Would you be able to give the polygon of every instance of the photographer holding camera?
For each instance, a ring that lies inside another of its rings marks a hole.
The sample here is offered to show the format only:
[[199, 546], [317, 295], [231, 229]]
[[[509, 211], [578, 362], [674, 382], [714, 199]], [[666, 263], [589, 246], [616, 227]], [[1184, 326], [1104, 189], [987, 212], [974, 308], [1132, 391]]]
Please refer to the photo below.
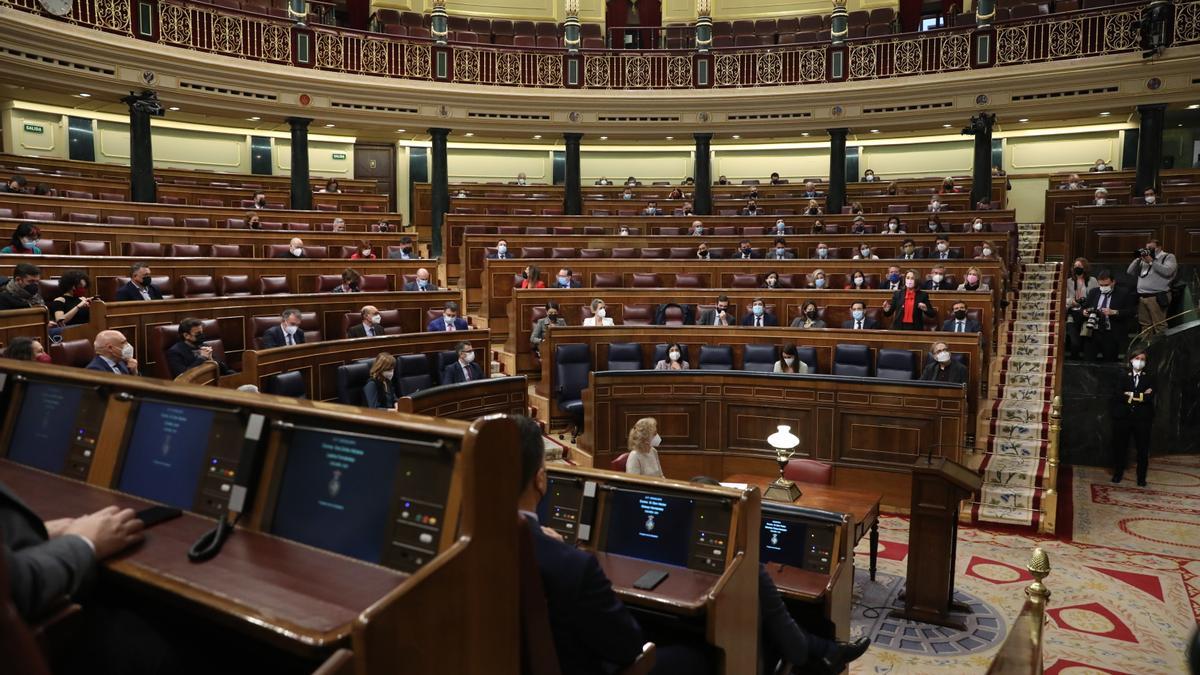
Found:
[[1138, 319], [1142, 330], [1148, 331], [1148, 335], [1154, 335], [1165, 331], [1166, 311], [1171, 302], [1171, 284], [1177, 272], [1177, 264], [1175, 256], [1162, 250], [1160, 242], [1154, 238], [1147, 242], [1145, 247], [1135, 252], [1135, 258], [1130, 264], [1127, 270], [1128, 274], [1137, 276], [1137, 291], [1139, 300]]
[[[1097, 286], [1089, 291], [1082, 306], [1080, 333], [1083, 345], [1083, 352], [1085, 360], [1117, 361], [1120, 343], [1128, 334], [1128, 325], [1125, 318], [1132, 313], [1132, 304], [1129, 292], [1124, 288], [1118, 287], [1107, 270], [1101, 270], [1096, 277]], [[1098, 358], [1098, 352], [1104, 356]]]

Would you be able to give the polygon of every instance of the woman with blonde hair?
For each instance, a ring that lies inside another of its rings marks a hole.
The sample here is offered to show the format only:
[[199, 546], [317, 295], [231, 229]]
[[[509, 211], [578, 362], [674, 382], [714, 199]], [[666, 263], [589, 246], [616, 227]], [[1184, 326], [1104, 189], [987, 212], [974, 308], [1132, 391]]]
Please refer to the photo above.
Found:
[[628, 441], [629, 452], [626, 464], [626, 473], [659, 477], [664, 477], [656, 449], [662, 441], [657, 430], [657, 421], [653, 418], [642, 418], [637, 421], [629, 432]]
[[990, 291], [989, 285], [982, 281], [981, 271], [976, 266], [970, 266], [966, 272], [964, 282], [958, 286], [958, 291]]

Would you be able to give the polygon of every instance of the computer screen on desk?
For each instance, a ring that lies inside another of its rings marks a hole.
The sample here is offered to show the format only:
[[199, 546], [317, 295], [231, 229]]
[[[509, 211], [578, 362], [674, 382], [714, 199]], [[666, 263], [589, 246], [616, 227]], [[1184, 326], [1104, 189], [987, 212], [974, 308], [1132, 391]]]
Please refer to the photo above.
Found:
[[236, 411], [146, 399], [137, 402], [132, 424], [125, 442], [116, 489], [183, 509], [216, 516], [225, 508], [240, 456], [243, 424]]
[[7, 456], [11, 460], [49, 472], [86, 480], [108, 399], [95, 388], [70, 385], [61, 383], [30, 380], [25, 383], [20, 405], [8, 443]]
[[693, 514], [696, 500], [686, 497], [613, 488], [608, 497], [608, 505], [605, 549], [611, 553], [678, 566], [688, 566]]
[[760, 538], [760, 561], [764, 563], [775, 563], [821, 573], [828, 573], [832, 562], [838, 556], [835, 550], [836, 534], [842, 522], [839, 514], [764, 502], [762, 508]]
[[275, 534], [344, 555], [406, 571], [414, 571], [434, 557], [439, 549], [453, 465], [452, 455], [421, 439], [401, 439], [309, 428], [295, 428], [287, 438], [287, 454], [277, 492], [269, 529]]

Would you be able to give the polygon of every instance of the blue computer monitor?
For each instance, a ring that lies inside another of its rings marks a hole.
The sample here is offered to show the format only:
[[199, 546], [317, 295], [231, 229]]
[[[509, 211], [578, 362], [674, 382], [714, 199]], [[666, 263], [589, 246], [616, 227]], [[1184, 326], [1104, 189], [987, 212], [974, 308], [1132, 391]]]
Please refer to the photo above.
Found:
[[211, 437], [219, 415], [235, 416], [233, 412], [223, 412], [207, 408], [157, 401], [145, 400], [138, 403], [132, 431], [127, 442], [117, 486], [120, 491], [187, 510], [193, 509], [201, 478], [207, 465]]
[[804, 569], [805, 558], [810, 545], [808, 538], [808, 526], [804, 520], [795, 516], [770, 513], [764, 510], [761, 518], [760, 545], [760, 561], [764, 563], [777, 563]]
[[50, 382], [30, 381], [26, 384], [20, 408], [9, 443], [8, 458], [16, 462], [49, 472], [62, 473], [72, 446], [81, 433], [76, 421], [81, 411], [85, 394], [95, 392], [85, 388]]
[[297, 428], [291, 435], [271, 526], [273, 533], [293, 540], [369, 562], [380, 563], [389, 538], [389, 520], [398, 463], [401, 455], [401, 444], [391, 439]]
[[607, 499], [605, 550], [611, 553], [678, 566], [686, 566], [689, 558], [695, 500], [687, 497], [618, 488], [612, 488]]

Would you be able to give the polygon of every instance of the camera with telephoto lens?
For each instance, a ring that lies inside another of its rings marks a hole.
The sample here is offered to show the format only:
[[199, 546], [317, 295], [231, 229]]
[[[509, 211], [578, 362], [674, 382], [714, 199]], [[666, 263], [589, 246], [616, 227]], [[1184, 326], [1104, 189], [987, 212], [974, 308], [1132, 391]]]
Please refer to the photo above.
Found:
[[1135, 251], [1135, 257], [1140, 258], [1147, 256], [1153, 257], [1153, 253], [1149, 249], [1145, 248], [1140, 248]]
[[1100, 322], [1101, 316], [1097, 311], [1092, 311], [1087, 315], [1084, 325], [1080, 327], [1080, 337], [1088, 337], [1095, 331], [1100, 330]]

